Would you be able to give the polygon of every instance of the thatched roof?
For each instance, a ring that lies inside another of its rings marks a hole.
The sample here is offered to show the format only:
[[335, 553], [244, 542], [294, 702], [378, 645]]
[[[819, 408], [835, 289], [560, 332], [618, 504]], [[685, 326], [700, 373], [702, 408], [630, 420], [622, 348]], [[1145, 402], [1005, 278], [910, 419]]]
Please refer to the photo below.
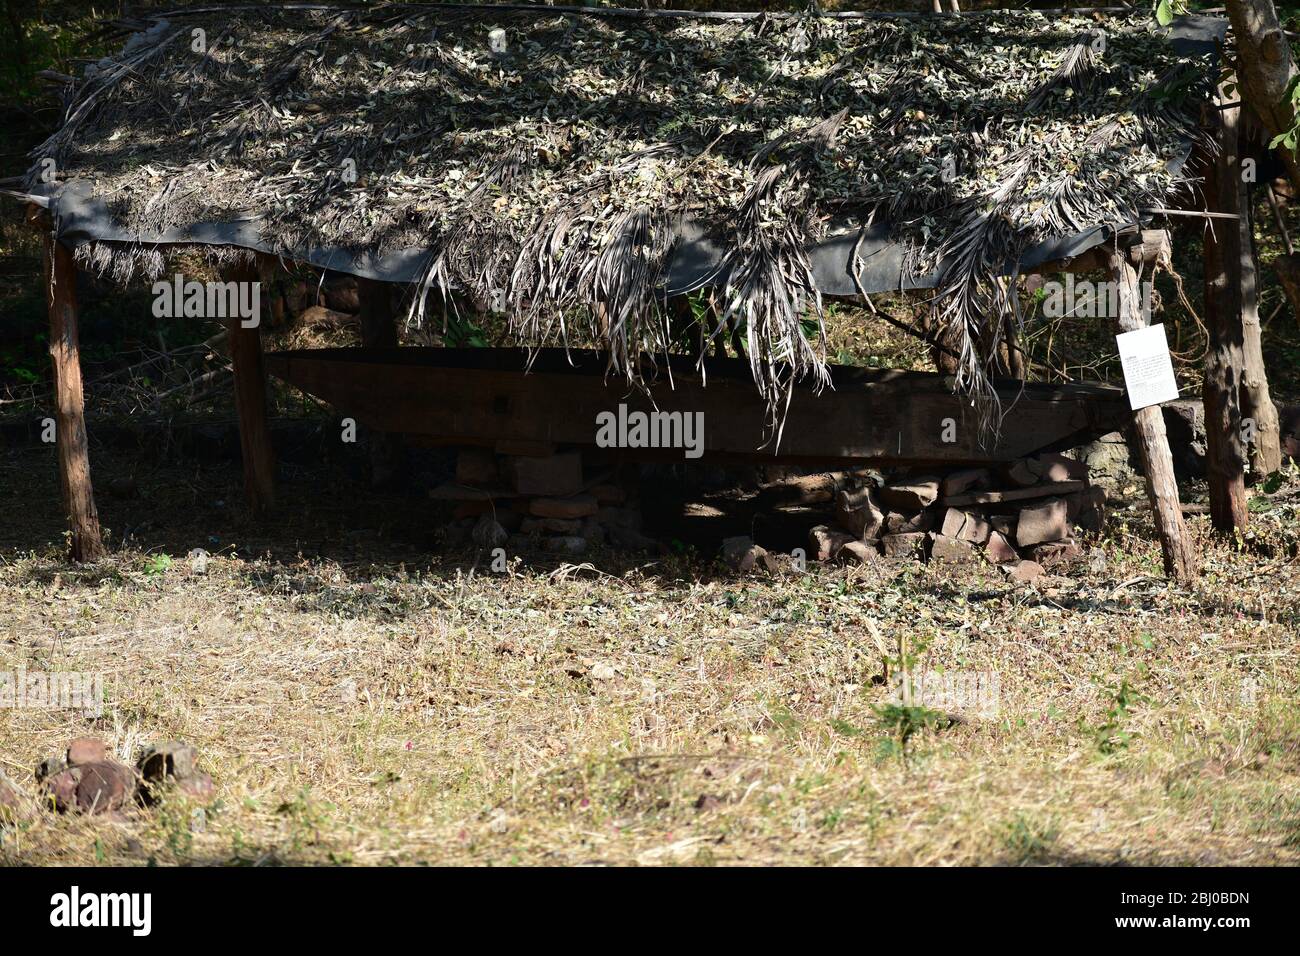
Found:
[[[215, 8], [142, 22], [121, 53], [92, 66], [71, 92], [64, 125], [35, 155], [55, 158], [61, 181], [79, 183], [78, 202], [101, 201], [113, 228], [99, 237], [132, 241], [82, 247], [83, 259], [163, 267], [148, 247], [157, 239], [229, 240], [308, 259], [311, 250], [347, 249], [366, 273], [382, 255], [411, 263], [427, 286], [458, 287], [507, 307], [516, 330], [539, 345], [588, 320], [618, 367], [635, 378], [638, 354], [666, 346], [659, 299], [683, 230], [699, 232], [717, 252], [708, 278], [741, 321], [758, 384], [775, 404], [793, 376], [824, 375], [822, 342], [801, 332], [801, 319], [820, 310], [809, 249], [834, 227], [886, 236], [903, 251], [903, 280], [935, 274], [937, 312], [965, 334], [964, 388], [982, 387], [1003, 323], [985, 321], [1011, 307], [1001, 275], [1035, 245], [1102, 225], [1131, 223], [1187, 185], [1180, 168], [1216, 75], [1212, 56], [1177, 46], [1144, 14], [1046, 16], [1029, 10], [977, 16], [908, 18], [802, 16], [731, 19], [390, 6], [378, 10]], [[856, 274], [865, 248], [855, 240], [847, 246]], [[196, 28], [205, 31], [206, 56], [192, 51]], [[609, 319], [603, 332], [593, 316], [598, 303]]]

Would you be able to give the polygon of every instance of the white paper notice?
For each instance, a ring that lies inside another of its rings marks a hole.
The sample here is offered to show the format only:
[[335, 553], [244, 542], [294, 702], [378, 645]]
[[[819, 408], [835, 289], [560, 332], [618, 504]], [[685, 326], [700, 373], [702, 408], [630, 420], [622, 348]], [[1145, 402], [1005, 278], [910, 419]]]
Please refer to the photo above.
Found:
[[1177, 399], [1179, 395], [1163, 324], [1157, 324], [1116, 336], [1128, 396], [1132, 411]]

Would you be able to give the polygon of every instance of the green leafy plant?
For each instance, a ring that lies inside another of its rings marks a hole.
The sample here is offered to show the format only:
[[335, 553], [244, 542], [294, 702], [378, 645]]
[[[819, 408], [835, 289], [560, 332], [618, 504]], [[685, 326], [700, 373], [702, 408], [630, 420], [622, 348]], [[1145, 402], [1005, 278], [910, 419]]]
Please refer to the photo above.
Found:
[[1178, 16], [1187, 14], [1188, 10], [1185, 0], [1157, 0], [1155, 7], [1155, 15], [1158, 23], [1162, 26], [1168, 26]]
[[1147, 698], [1135, 690], [1129, 683], [1127, 679], [1123, 679], [1118, 686], [1106, 688], [1110, 701], [1105, 720], [1092, 731], [1096, 746], [1101, 753], [1109, 755], [1127, 748], [1130, 742], [1138, 736], [1126, 726], [1134, 708], [1139, 704], [1147, 702]]
[[896, 656], [887, 656], [884, 661], [887, 677], [896, 676], [900, 700], [873, 708], [878, 722], [895, 740], [900, 751], [905, 753], [910, 739], [923, 729], [940, 729], [949, 726], [950, 719], [941, 712], [928, 708], [912, 699], [913, 682], [911, 673], [924, 656], [929, 644], [928, 639], [909, 641], [906, 635], [900, 634], [897, 639], [898, 652]]
[[1056, 841], [1060, 831], [1053, 824], [1041, 824], [1022, 813], [1018, 813], [1005, 825], [1006, 829], [1003, 840], [1004, 844], [1017, 861], [1023, 863], [1042, 858]]
[[457, 311], [453, 311], [448, 314], [444, 331], [444, 341], [446, 346], [455, 348], [468, 347], [482, 348], [488, 346], [487, 334], [481, 327], [466, 315]]
[[1272, 472], [1264, 478], [1260, 485], [1260, 491], [1266, 494], [1275, 494], [1285, 483], [1288, 477], [1280, 470]]
[[950, 721], [944, 713], [921, 706], [893, 704], [886, 704], [876, 708], [875, 712], [880, 723], [897, 741], [904, 750], [911, 739], [917, 732], [928, 728], [935, 729], [946, 727]]

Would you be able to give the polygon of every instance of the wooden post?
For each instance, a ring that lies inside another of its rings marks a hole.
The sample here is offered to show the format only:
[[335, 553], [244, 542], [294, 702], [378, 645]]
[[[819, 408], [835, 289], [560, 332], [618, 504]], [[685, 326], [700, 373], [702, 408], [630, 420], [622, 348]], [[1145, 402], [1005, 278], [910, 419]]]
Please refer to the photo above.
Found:
[[1237, 177], [1239, 193], [1238, 205], [1242, 218], [1238, 221], [1241, 250], [1240, 266], [1241, 314], [1243, 337], [1243, 364], [1242, 385], [1239, 399], [1243, 420], [1253, 420], [1253, 439], [1248, 448], [1251, 469], [1257, 479], [1280, 469], [1282, 462], [1279, 413], [1271, 398], [1263, 352], [1257, 290], [1257, 264], [1255, 251], [1253, 205], [1251, 201], [1250, 186], [1239, 173]]
[[[1161, 409], [1157, 404], [1133, 412], [1135, 430], [1149, 498], [1161, 544], [1166, 574], [1181, 582], [1188, 582], [1196, 576], [1196, 561], [1182, 514], [1173, 462]], [[1146, 320], [1142, 313], [1138, 273], [1120, 253], [1112, 257], [1112, 274], [1120, 294], [1118, 324], [1121, 332], [1129, 332], [1145, 327]]]
[[[261, 514], [273, 507], [275, 459], [271, 441], [267, 412], [267, 379], [263, 361], [260, 326], [246, 327], [238, 316], [227, 320], [230, 353], [234, 378], [235, 402], [239, 426], [246, 498], [254, 513]], [[228, 268], [223, 277], [225, 281], [246, 282], [260, 282], [258, 265], [251, 263]]]
[[71, 535], [70, 556], [76, 562], [96, 561], [105, 553], [92, 487], [84, 413], [83, 383], [79, 357], [78, 311], [75, 285], [76, 269], [72, 251], [47, 233], [44, 252], [47, 300], [50, 324], [49, 348], [53, 365], [58, 466], [62, 498], [67, 512]]
[[358, 276], [357, 280], [360, 309], [359, 320], [363, 348], [398, 348], [397, 325], [391, 302], [391, 284]]
[[[399, 345], [396, 316], [392, 306], [392, 285], [386, 282], [358, 277], [359, 318], [362, 346], [368, 349], [395, 349]], [[390, 432], [370, 431], [369, 442], [372, 487], [383, 488], [392, 484], [404, 465], [404, 448], [400, 436]]]
[[280, 261], [279, 257], [265, 253], [257, 255], [257, 269], [262, 292], [261, 301], [262, 308], [269, 310], [269, 322], [265, 322], [261, 327], [279, 330], [285, 328], [285, 307], [284, 298], [276, 287], [276, 276]]
[[[1242, 316], [1242, 260], [1250, 251], [1243, 248], [1243, 226], [1240, 219], [1208, 220], [1205, 241], [1205, 304], [1209, 343], [1206, 356], [1203, 389], [1207, 446], [1206, 464], [1212, 524], [1220, 533], [1246, 528], [1245, 455], [1240, 404], [1245, 362]], [[1220, 152], [1206, 176], [1205, 191], [1207, 211], [1243, 215], [1240, 165], [1238, 159], [1238, 124], [1240, 107], [1218, 109]], [[1221, 89], [1218, 99], [1225, 103], [1228, 99]]]

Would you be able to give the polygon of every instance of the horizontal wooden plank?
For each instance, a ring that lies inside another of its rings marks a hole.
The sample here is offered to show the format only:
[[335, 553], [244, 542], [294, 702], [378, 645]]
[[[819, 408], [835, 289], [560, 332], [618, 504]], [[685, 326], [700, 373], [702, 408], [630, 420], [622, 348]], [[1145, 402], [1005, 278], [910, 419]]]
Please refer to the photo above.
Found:
[[[592, 352], [542, 350], [529, 367], [527, 354], [519, 350], [410, 348], [390, 350], [342, 349], [276, 353], [266, 357], [270, 372], [378, 430], [467, 443], [536, 442], [592, 446], [597, 443], [598, 415], [625, 406], [628, 412], [702, 414], [704, 452], [771, 459], [778, 449], [765, 430], [766, 410], [742, 361], [709, 362], [702, 374], [689, 362], [663, 364], [649, 396], [619, 378], [605, 376], [606, 361]], [[950, 380], [930, 374], [835, 367], [831, 389], [795, 388], [778, 450], [783, 459], [812, 462], [986, 464], [1010, 460], [1117, 428], [1128, 411], [1120, 389], [1008, 385], [1004, 390], [1005, 423], [996, 443], [981, 433], [971, 401], [952, 394]], [[682, 449], [622, 449], [635, 457], [683, 458]]]
[[994, 491], [975, 492], [956, 495], [940, 499], [939, 504], [952, 507], [995, 504], [1063, 495], [1084, 490], [1089, 486], [1083, 479], [1039, 484], [1022, 488]]
[[452, 501], [480, 501], [521, 497], [519, 493], [511, 489], [495, 487], [480, 487], [448, 482], [429, 490], [429, 496], [434, 499]]

